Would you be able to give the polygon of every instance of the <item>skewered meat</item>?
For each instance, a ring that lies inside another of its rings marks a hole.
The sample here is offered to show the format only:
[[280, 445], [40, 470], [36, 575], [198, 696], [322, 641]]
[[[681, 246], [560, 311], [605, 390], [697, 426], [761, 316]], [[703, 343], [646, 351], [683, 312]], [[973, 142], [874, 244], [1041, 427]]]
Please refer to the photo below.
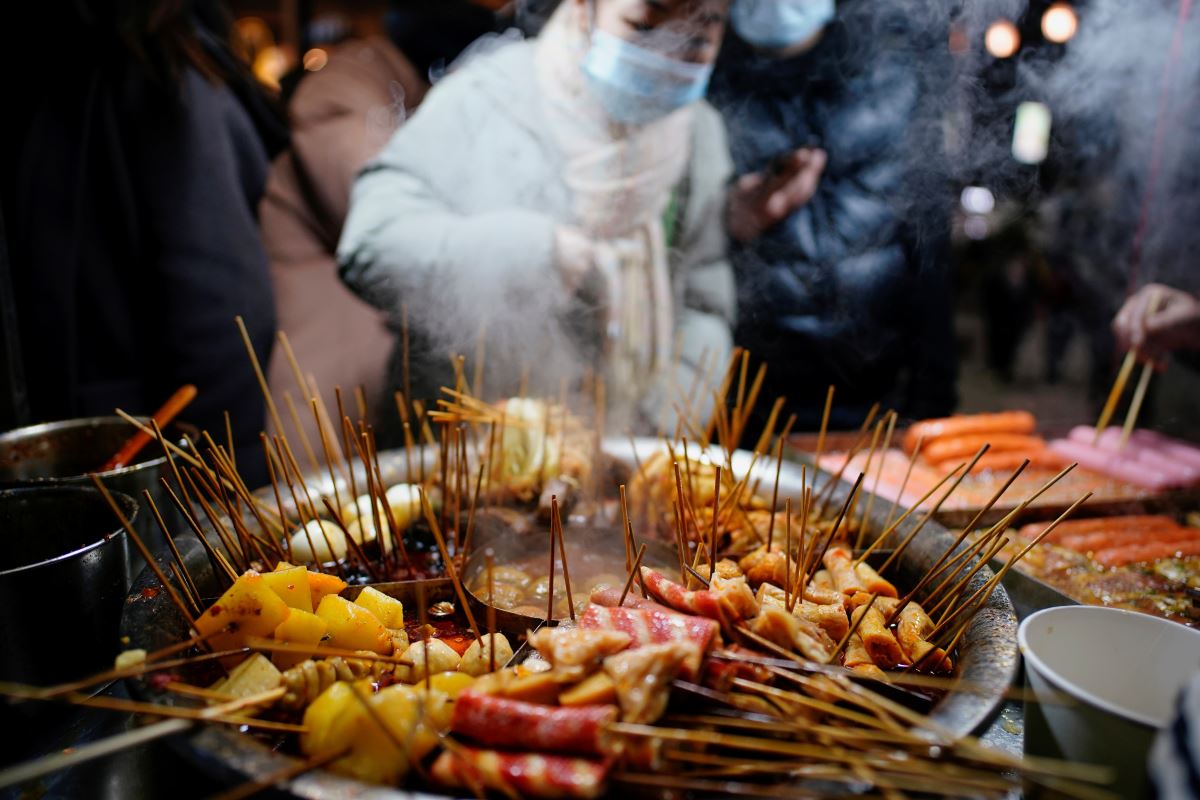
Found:
[[668, 607], [679, 612], [701, 616], [727, 623], [753, 615], [758, 607], [743, 577], [725, 581], [715, 577], [709, 589], [692, 591], [672, 581], [657, 571], [643, 566], [641, 571], [647, 590], [657, 599]]
[[886, 677], [885, 673], [872, 661], [861, 636], [856, 632], [849, 641], [844, 656], [844, 666], [873, 678], [882, 680]]
[[844, 547], [832, 547], [824, 554], [823, 563], [829, 571], [837, 590], [846, 595], [851, 595], [864, 590], [863, 581], [854, 567], [852, 553]]
[[910, 602], [901, 610], [896, 627], [896, 637], [907, 656], [910, 664], [920, 664], [923, 669], [939, 672], [949, 672], [953, 669], [950, 660], [944, 652], [926, 640], [934, 628], [934, 624], [922, 608], [916, 602]]
[[557, 669], [581, 678], [597, 669], [604, 658], [626, 649], [632, 642], [630, 635], [621, 631], [578, 628], [543, 628], [529, 635], [528, 642], [548, 661]]
[[[840, 641], [850, 627], [845, 607], [839, 599], [836, 603], [820, 604], [804, 600], [796, 602], [793, 609], [793, 614], [817, 625], [834, 641]], [[763, 584], [760, 588], [757, 598], [760, 605], [771, 605], [784, 608], [786, 600], [784, 590], [770, 584]]]
[[612, 608], [590, 604], [580, 621], [580, 627], [585, 629], [616, 630], [629, 635], [632, 647], [675, 642], [690, 643], [696, 646], [692, 656], [685, 661], [681, 673], [684, 678], [691, 679], [699, 675], [702, 657], [718, 638], [719, 626], [715, 621], [705, 618], [681, 614], [667, 610], [622, 607]]
[[898, 641], [887, 627], [885, 616], [877, 606], [860, 605], [852, 611], [851, 620], [852, 624], [861, 616], [863, 617], [856, 634], [861, 640], [872, 663], [883, 669], [892, 669], [906, 662], [906, 656]]
[[434, 763], [430, 772], [436, 781], [447, 788], [464, 789], [482, 794], [484, 789], [499, 792], [509, 796], [539, 798], [550, 800], [579, 798], [585, 800], [598, 797], [603, 791], [608, 766], [598, 760], [550, 755], [507, 753], [459, 746], [441, 753]]
[[866, 592], [886, 597], [895, 598], [899, 596], [897, 589], [892, 583], [881, 576], [870, 566], [864, 562], [855, 565], [855, 572]]
[[798, 651], [808, 659], [825, 664], [836, 645], [828, 635], [815, 623], [788, 613], [785, 608], [773, 605], [766, 605], [761, 608], [760, 613], [751, 623], [751, 631], [785, 648]]
[[670, 687], [684, 664], [699, 659], [699, 654], [694, 644], [675, 642], [667, 644], [643, 646], [612, 656], [604, 660], [604, 671], [615, 683], [622, 721], [647, 724], [657, 721], [665, 710], [670, 694]]
[[560, 707], [507, 699], [468, 690], [459, 695], [455, 704], [451, 730], [486, 745], [579, 755], [603, 755], [608, 753], [605, 728], [617, 719], [618, 709], [611, 705]]

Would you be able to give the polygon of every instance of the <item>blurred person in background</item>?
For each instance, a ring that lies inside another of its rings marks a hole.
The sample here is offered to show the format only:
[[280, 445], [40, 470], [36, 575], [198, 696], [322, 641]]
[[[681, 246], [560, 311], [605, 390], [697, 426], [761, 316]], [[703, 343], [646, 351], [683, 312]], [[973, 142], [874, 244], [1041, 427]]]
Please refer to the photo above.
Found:
[[224, 439], [223, 411], [230, 412], [239, 466], [250, 483], [266, 481], [258, 434], [264, 424], [263, 401], [233, 318], [243, 315], [259, 358], [267, 361], [274, 331], [273, 295], [255, 215], [271, 156], [286, 144], [286, 128], [228, 45], [229, 20], [216, 2], [193, 0], [82, 0], [69, 4], [19, 4], [4, 11], [9, 38], [3, 52], [9, 112], [1, 131], [4, 159], [0, 190], [11, 261], [20, 341], [32, 415], [37, 420], [111, 414], [116, 406], [133, 413], [150, 413], [184, 383], [195, 383], [200, 393], [182, 417]]
[[[732, 257], [738, 279], [740, 317], [734, 340], [770, 364], [763, 396], [785, 395], [801, 430], [818, 427], [828, 384], [837, 387], [831, 428], [856, 427], [876, 400], [914, 419], [950, 413], [956, 404], [957, 357], [952, 325], [952, 284], [947, 259], [949, 208], [946, 187], [922, 185], [919, 176], [938, 174], [940, 136], [917, 122], [937, 117], [920, 110], [932, 93], [925, 76], [949, 73], [950, 67], [935, 62], [945, 50], [946, 30], [863, 0], [734, 0], [727, 39], [715, 71], [710, 98], [728, 125], [734, 163], [744, 187], [760, 189], [767, 225], [747, 225], [731, 213]], [[811, 198], [800, 204], [753, 175], [790, 168], [800, 170], [812, 185]]]
[[485, 387], [488, 396], [516, 393], [520, 374], [529, 369], [531, 392], [557, 396], [561, 380], [574, 385], [590, 367], [607, 376], [608, 400], [624, 421], [666, 424], [704, 361], [718, 373], [728, 356], [735, 295], [726, 252], [726, 199], [757, 225], [762, 205], [748, 191], [727, 195], [730, 167], [724, 129], [717, 114], [702, 100], [725, 26], [729, 0], [565, 0], [536, 39], [507, 45], [474, 58], [448, 76], [356, 181], [339, 251], [343, 279], [359, 294], [388, 313], [395, 328], [405, 306], [413, 333], [412, 396], [435, 399], [439, 385], [452, 384], [450, 353], [473, 354], [481, 336], [486, 345]]
[[[262, 231], [274, 286], [279, 330], [285, 332], [304, 373], [313, 377], [328, 408], [335, 408], [335, 386], [350, 396], [358, 386], [363, 388], [370, 413], [382, 421], [395, 417], [394, 405], [385, 395], [388, 359], [394, 343], [385, 314], [359, 299], [339, 280], [335, 252], [347, 212], [354, 178], [419, 104], [429, 89], [431, 71], [442, 71], [472, 42], [496, 29], [500, 23], [490, 10], [467, 0], [394, 0], [385, 19], [389, 35], [347, 40], [321, 53], [326, 60], [319, 70], [305, 72], [287, 106], [292, 130], [291, 147], [274, 160], [260, 209]], [[287, 392], [296, 404], [302, 431], [316, 450], [320, 448], [319, 432], [307, 401], [312, 386], [301, 392], [288, 359], [277, 345], [268, 376], [273, 395], [283, 404]], [[294, 422], [287, 414], [282, 421], [292, 438]]]

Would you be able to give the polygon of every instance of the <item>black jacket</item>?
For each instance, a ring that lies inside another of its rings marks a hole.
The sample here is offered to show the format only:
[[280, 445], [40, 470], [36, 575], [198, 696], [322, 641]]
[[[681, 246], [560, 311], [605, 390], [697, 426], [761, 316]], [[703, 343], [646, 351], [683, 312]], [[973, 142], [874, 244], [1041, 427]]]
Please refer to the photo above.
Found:
[[269, 168], [269, 143], [279, 146], [284, 129], [272, 127], [248, 92], [241, 97], [232, 85], [213, 83], [189, 67], [177, 85], [165, 86], [151, 78], [115, 41], [81, 27], [67, 29], [80, 37], [62, 47], [80, 68], [69, 78], [28, 74], [18, 91], [27, 92], [5, 133], [2, 200], [20, 342], [33, 421], [111, 414], [116, 406], [133, 413], [150, 413], [184, 382], [197, 384], [199, 396], [180, 418], [223, 436], [223, 410], [231, 413], [240, 466], [251, 481], [266, 480], [258, 434], [264, 427], [264, 404], [233, 319], [244, 315], [259, 358], [266, 364], [274, 331], [274, 306], [265, 253], [257, 232], [256, 209]]
[[[834, 427], [857, 426], [870, 403], [878, 400], [910, 417], [948, 414], [955, 405], [956, 356], [953, 337], [950, 274], [946, 260], [949, 213], [937, 131], [920, 123], [931, 88], [916, 71], [916, 63], [935, 73], [934, 56], [921, 54], [924, 36], [861, 11], [861, 21], [847, 16], [848, 2], [839, 5], [839, 16], [813, 51], [787, 60], [772, 60], [757, 53], [730, 31], [715, 73], [710, 98], [724, 114], [738, 174], [768, 168], [774, 158], [801, 146], [820, 146], [828, 152], [828, 164], [813, 199], [750, 246], [734, 248], [740, 295], [737, 342], [769, 362], [766, 397], [786, 395], [802, 429], [818, 425], [827, 385], [837, 385]], [[936, 45], [945, 51], [944, 35]]]

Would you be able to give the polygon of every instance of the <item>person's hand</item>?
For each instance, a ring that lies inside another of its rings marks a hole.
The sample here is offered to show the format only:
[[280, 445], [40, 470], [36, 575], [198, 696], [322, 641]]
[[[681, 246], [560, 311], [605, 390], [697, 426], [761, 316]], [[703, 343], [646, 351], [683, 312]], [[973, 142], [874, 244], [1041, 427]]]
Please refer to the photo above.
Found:
[[1200, 349], [1200, 299], [1186, 292], [1161, 284], [1149, 284], [1136, 292], [1127, 300], [1114, 319], [1112, 326], [1121, 350], [1134, 349], [1143, 360], [1160, 362], [1173, 351], [1179, 349]]
[[729, 190], [727, 217], [727, 224], [730, 235], [739, 242], [750, 243], [771, 227], [808, 202], [815, 193], [827, 161], [825, 150], [802, 148], [777, 159], [769, 169], [740, 176]]
[[569, 294], [574, 294], [587, 279], [596, 267], [596, 248], [592, 239], [581, 229], [571, 226], [562, 225], [556, 229], [555, 242], [555, 261], [564, 286]]

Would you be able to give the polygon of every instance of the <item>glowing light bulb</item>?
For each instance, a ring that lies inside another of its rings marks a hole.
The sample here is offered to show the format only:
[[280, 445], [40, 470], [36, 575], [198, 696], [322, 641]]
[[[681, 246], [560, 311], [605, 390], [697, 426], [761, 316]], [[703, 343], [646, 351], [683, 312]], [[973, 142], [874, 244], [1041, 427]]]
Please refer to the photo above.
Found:
[[1020, 46], [1021, 40], [1020, 34], [1015, 24], [1008, 20], [1000, 19], [992, 23], [988, 28], [985, 34], [985, 46], [989, 53], [995, 57], [1001, 59], [1009, 58], [1016, 53]]
[[1048, 41], [1061, 44], [1067, 42], [1075, 35], [1078, 25], [1078, 18], [1073, 8], [1067, 2], [1055, 2], [1043, 14], [1041, 22], [1041, 29], [1043, 34]]

